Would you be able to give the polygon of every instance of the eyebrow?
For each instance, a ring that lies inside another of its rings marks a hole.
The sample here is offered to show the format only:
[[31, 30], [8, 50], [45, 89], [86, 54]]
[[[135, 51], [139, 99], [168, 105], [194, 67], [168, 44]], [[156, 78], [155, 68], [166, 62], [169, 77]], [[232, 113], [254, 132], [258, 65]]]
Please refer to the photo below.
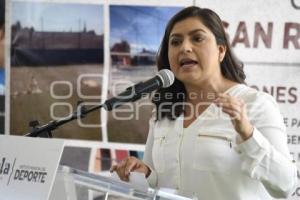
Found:
[[[195, 33], [200, 31], [201, 32], [205, 33], [207, 32], [202, 29], [195, 29], [191, 31], [187, 34], [190, 35], [191, 35]], [[174, 33], [170, 35], [170, 37], [179, 36], [183, 35], [179, 33]]]

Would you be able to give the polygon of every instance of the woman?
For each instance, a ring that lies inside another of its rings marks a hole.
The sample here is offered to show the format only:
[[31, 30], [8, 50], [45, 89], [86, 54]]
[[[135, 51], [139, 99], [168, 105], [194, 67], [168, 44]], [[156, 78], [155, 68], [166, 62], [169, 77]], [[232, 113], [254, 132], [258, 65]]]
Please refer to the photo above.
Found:
[[[151, 187], [164, 187], [177, 189], [181, 195], [190, 197], [195, 196], [201, 200], [220, 199], [237, 200], [235, 199], [250, 200], [258, 199], [265, 200], [274, 198], [285, 198], [294, 191], [296, 184], [296, 165], [291, 159], [286, 142], [285, 126], [277, 105], [270, 95], [254, 90], [244, 84], [245, 76], [241, 65], [233, 56], [221, 21], [217, 14], [210, 10], [197, 7], [188, 7], [176, 14], [168, 23], [158, 56], [158, 69], [171, 69], [176, 77], [175, 82], [171, 87], [157, 91], [160, 98], [154, 100], [156, 107], [156, 114], [150, 121], [150, 128], [143, 161], [130, 157], [118, 165], [113, 166], [111, 171], [116, 171], [122, 180], [127, 181], [131, 171], [138, 171], [144, 173]], [[186, 95], [177, 95], [181, 93]]]

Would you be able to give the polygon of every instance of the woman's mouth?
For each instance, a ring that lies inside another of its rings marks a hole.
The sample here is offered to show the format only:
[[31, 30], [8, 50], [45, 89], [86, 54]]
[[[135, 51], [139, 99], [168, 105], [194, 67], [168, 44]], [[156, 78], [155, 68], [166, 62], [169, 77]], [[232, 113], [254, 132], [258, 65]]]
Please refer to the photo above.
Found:
[[188, 58], [183, 58], [185, 59], [181, 59], [180, 62], [180, 66], [186, 68], [192, 67], [197, 64], [199, 63], [195, 60]]

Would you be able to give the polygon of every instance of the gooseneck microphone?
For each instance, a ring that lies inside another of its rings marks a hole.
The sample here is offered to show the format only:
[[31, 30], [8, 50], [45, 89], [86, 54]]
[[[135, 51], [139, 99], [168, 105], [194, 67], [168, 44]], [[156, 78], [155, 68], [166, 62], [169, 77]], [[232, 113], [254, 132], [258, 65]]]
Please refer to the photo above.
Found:
[[104, 108], [108, 111], [110, 111], [118, 107], [127, 102], [133, 102], [141, 98], [143, 94], [149, 93], [160, 88], [166, 88], [170, 86], [174, 83], [174, 75], [171, 71], [167, 69], [163, 69], [158, 72], [154, 77], [144, 82], [142, 82], [135, 84], [135, 85], [128, 88], [123, 92], [118, 95], [117, 96], [105, 101], [103, 105], [103, 109]]

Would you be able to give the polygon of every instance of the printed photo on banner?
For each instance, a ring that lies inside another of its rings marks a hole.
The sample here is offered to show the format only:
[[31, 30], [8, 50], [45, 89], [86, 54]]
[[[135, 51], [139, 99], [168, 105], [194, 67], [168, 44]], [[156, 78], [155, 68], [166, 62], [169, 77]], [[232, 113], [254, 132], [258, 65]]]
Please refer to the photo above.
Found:
[[[155, 75], [156, 71], [156, 56], [159, 46], [167, 21], [178, 11], [183, 7], [165, 7], [143, 6], [128, 6], [110, 5], [110, 50], [111, 58], [110, 75], [108, 93], [108, 98], [116, 95], [132, 85], [145, 80]], [[107, 125], [108, 139], [111, 142], [134, 143], [145, 143], [148, 131], [148, 121], [151, 116], [153, 107], [149, 98], [145, 97], [135, 103], [130, 103], [123, 106], [108, 113], [108, 121]]]
[[5, 130], [5, 85], [5, 1], [3, 0], [1, 1], [0, 2], [0, 134], [4, 134]]
[[[11, 28], [11, 124], [10, 134], [22, 135], [32, 130], [28, 125], [29, 121], [38, 120], [41, 125], [53, 120], [57, 120], [68, 116], [74, 112], [77, 108], [78, 101], [82, 101], [91, 106], [99, 103], [101, 98], [104, 51], [103, 10], [103, 5], [94, 4], [72, 3], [56, 3], [20, 1], [12, 1], [11, 6], [12, 11]], [[97, 140], [101, 140], [101, 129], [97, 126], [89, 127], [90, 124], [100, 124], [100, 111], [95, 111], [79, 122], [70, 123], [54, 131], [54, 137], [76, 139]]]

